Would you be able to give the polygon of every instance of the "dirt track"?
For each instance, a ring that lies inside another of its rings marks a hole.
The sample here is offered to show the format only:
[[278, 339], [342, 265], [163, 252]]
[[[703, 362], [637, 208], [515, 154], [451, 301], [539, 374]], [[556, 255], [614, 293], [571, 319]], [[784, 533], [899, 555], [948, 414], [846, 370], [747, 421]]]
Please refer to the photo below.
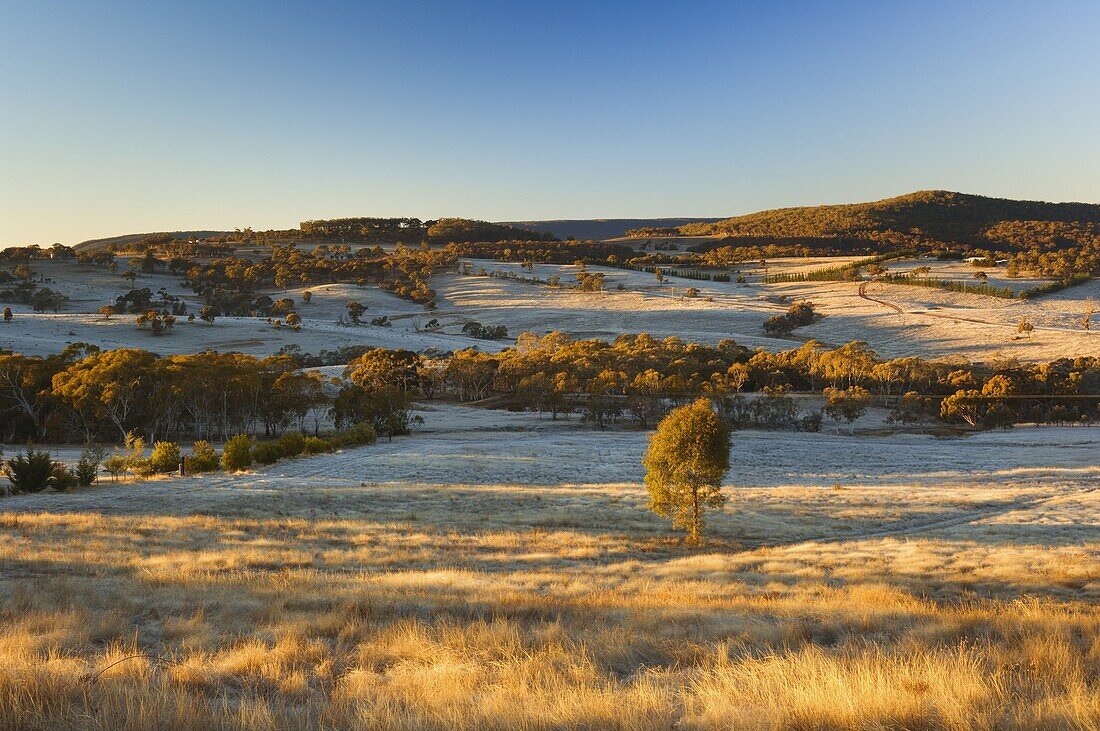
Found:
[[865, 281], [860, 283], [858, 291], [859, 296], [863, 299], [877, 303], [887, 307], [902, 315], [904, 312], [902, 308], [892, 303], [869, 296], [866, 292], [867, 286], [869, 282]]

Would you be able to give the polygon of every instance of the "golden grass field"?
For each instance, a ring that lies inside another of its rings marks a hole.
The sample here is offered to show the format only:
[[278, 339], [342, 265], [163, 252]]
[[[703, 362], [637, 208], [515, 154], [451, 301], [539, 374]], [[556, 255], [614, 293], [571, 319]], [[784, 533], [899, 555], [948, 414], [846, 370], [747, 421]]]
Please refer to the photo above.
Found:
[[0, 499], [0, 722], [6, 729], [514, 729], [606, 728], [763, 729], [1100, 729], [1100, 494], [1096, 470], [1005, 477], [996, 483], [776, 486], [731, 489], [728, 507], [710, 520], [710, 543], [696, 550], [683, 547], [645, 507], [645, 493], [637, 483], [582, 485], [359, 483], [324, 467], [372, 460], [371, 448], [306, 460], [287, 471], [102, 486], [66, 495], [41, 494]]

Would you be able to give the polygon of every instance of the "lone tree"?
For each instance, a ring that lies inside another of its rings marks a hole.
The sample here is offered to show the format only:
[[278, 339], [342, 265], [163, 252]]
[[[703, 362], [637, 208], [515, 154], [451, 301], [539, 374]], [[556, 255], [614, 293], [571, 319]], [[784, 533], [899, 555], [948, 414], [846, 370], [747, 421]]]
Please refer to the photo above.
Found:
[[659, 515], [671, 519], [674, 528], [686, 530], [689, 544], [697, 544], [704, 526], [704, 513], [707, 508], [720, 508], [727, 501], [720, 489], [722, 480], [728, 471], [731, 442], [730, 428], [713, 410], [708, 399], [699, 399], [693, 403], [673, 410], [661, 421], [651, 439], [642, 463], [646, 470], [645, 482], [650, 495], [650, 509]]
[[347, 303], [346, 308], [352, 323], [357, 325], [360, 323], [360, 319], [367, 309], [364, 305], [357, 301], [351, 301]]

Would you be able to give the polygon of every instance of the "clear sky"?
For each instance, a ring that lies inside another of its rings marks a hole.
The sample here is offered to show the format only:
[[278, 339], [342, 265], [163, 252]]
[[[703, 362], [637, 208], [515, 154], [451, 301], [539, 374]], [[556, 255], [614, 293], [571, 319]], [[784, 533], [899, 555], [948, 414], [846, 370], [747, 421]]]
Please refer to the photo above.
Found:
[[461, 216], [494, 220], [597, 217], [720, 216], [788, 205], [870, 200], [930, 187], [1029, 199], [1100, 201], [1100, 8], [1099, 2], [929, 1], [585, 2], [336, 2], [0, 0], [0, 245], [67, 242], [123, 233], [170, 230], [292, 227], [301, 219], [350, 215]]

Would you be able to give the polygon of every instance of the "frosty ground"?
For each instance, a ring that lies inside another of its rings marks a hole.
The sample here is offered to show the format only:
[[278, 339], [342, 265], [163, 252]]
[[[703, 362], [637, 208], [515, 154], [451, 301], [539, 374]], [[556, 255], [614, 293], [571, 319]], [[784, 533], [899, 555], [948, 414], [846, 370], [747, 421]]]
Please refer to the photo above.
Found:
[[[708, 515], [706, 543], [687, 547], [648, 508], [640, 461], [648, 436], [642, 431], [432, 401], [416, 407], [423, 421], [410, 436], [240, 473], [101, 484], [80, 491], [0, 497], [0, 726], [19, 728], [234, 729], [560, 729], [1100, 728], [1100, 427], [1027, 427], [948, 437], [895, 432], [875, 407], [848, 432], [828, 422], [821, 433], [736, 431], [723, 509]], [[586, 293], [497, 277], [448, 274], [435, 279], [440, 307], [432, 313], [376, 289], [334, 284], [311, 287], [313, 302], [301, 305], [301, 289], [270, 294], [295, 298], [305, 326], [297, 332], [254, 318], [219, 318], [213, 325], [180, 322], [172, 335], [157, 338], [135, 327], [132, 315], [104, 319], [93, 312], [123, 291], [116, 276], [60, 264], [49, 275], [73, 300], [62, 314], [45, 316], [17, 307], [14, 322], [0, 326], [0, 346], [31, 354], [55, 353], [72, 341], [173, 353], [213, 348], [265, 355], [292, 344], [309, 353], [351, 344], [415, 349], [508, 346], [461, 335], [464, 323], [505, 324], [511, 333], [558, 331], [609, 338], [628, 331], [781, 350], [811, 337], [834, 344], [862, 338], [885, 355], [1046, 358], [1098, 354], [1098, 336], [1074, 325], [1096, 281], [1031, 303], [891, 285], [846, 282], [762, 285], [755, 267], [745, 267], [746, 284], [656, 280], [652, 274], [605, 268], [609, 292]], [[803, 297], [814, 300], [825, 317], [789, 339], [765, 337], [761, 323]], [[471, 262], [521, 276], [573, 278], [575, 267]], [[368, 317], [389, 316], [392, 328], [337, 324], [350, 298], [368, 304]], [[179, 293], [196, 309], [174, 276], [140, 275], [137, 285]], [[1037, 324], [1031, 340], [1013, 339], [1020, 315]], [[792, 259], [768, 267], [820, 267], [824, 262]], [[72, 462], [79, 448], [52, 447], [57, 458]]]
[[8, 609], [1, 632], [0, 709], [24, 727], [239, 728], [387, 726], [401, 728], [803, 728], [880, 727], [1094, 728], [1100, 717], [1100, 466], [1100, 428], [1018, 429], [963, 438], [749, 432], [735, 434], [728, 506], [709, 518], [709, 542], [693, 550], [671, 538], [666, 524], [648, 511], [638, 462], [646, 435], [518, 414], [443, 405], [424, 410], [425, 424], [415, 435], [339, 453], [284, 462], [249, 473], [104, 485], [79, 492], [10, 497], [0, 503], [0, 592]]
[[[606, 292], [581, 292], [570, 288], [578, 271], [577, 266], [537, 264], [529, 271], [514, 263], [467, 259], [466, 274], [446, 273], [431, 280], [438, 293], [438, 309], [428, 310], [376, 288], [342, 284], [323, 284], [268, 292], [273, 298], [290, 297], [303, 320], [302, 330], [275, 327], [261, 318], [221, 317], [213, 323], [179, 321], [171, 335], [158, 337], [135, 326], [133, 314], [103, 318], [97, 311], [129, 287], [116, 275], [66, 262], [36, 262], [50, 286], [72, 298], [62, 313], [35, 313], [25, 306], [14, 305], [15, 320], [0, 326], [0, 347], [31, 355], [53, 354], [72, 342], [89, 342], [104, 347], [140, 347], [166, 354], [211, 349], [266, 355], [292, 345], [309, 354], [346, 345], [449, 351], [470, 346], [494, 352], [510, 344], [519, 333], [561, 331], [580, 337], [614, 338], [623, 333], [647, 332], [657, 337], [676, 336], [688, 341], [713, 343], [729, 338], [749, 347], [782, 351], [813, 337], [832, 346], [863, 339], [884, 356], [960, 357], [976, 361], [1008, 356], [1031, 361], [1100, 354], [1100, 326], [1087, 333], [1079, 322], [1090, 301], [1100, 300], [1100, 282], [1096, 281], [1030, 301], [874, 282], [861, 289], [859, 282], [761, 284], [758, 264], [741, 266], [746, 283], [699, 281], [670, 275], [662, 284], [650, 273], [591, 266], [587, 270], [606, 274]], [[824, 318], [784, 339], [765, 335], [763, 321], [802, 299], [813, 301]], [[135, 285], [181, 296], [192, 313], [203, 304], [180, 286], [179, 276], [140, 274]], [[922, 265], [932, 266], [932, 277], [963, 280], [967, 271], [962, 264], [911, 260], [890, 265], [900, 272]], [[837, 257], [768, 261], [769, 273], [806, 271], [837, 264]], [[337, 324], [352, 299], [369, 307], [364, 320], [387, 316], [391, 327]], [[508, 327], [509, 338], [499, 341], [479, 340], [462, 335], [462, 327], [471, 321]], [[480, 272], [548, 280], [557, 275], [566, 286], [558, 288], [494, 276], [475, 276]], [[990, 282], [1023, 287], [1033, 281], [1004, 279], [1002, 271], [990, 270]], [[1015, 329], [1023, 317], [1036, 327], [1030, 338], [1019, 337]], [[301, 292], [311, 290], [314, 300], [305, 305]], [[698, 297], [684, 297], [690, 287], [700, 290]], [[426, 329], [434, 318], [440, 327]]]

